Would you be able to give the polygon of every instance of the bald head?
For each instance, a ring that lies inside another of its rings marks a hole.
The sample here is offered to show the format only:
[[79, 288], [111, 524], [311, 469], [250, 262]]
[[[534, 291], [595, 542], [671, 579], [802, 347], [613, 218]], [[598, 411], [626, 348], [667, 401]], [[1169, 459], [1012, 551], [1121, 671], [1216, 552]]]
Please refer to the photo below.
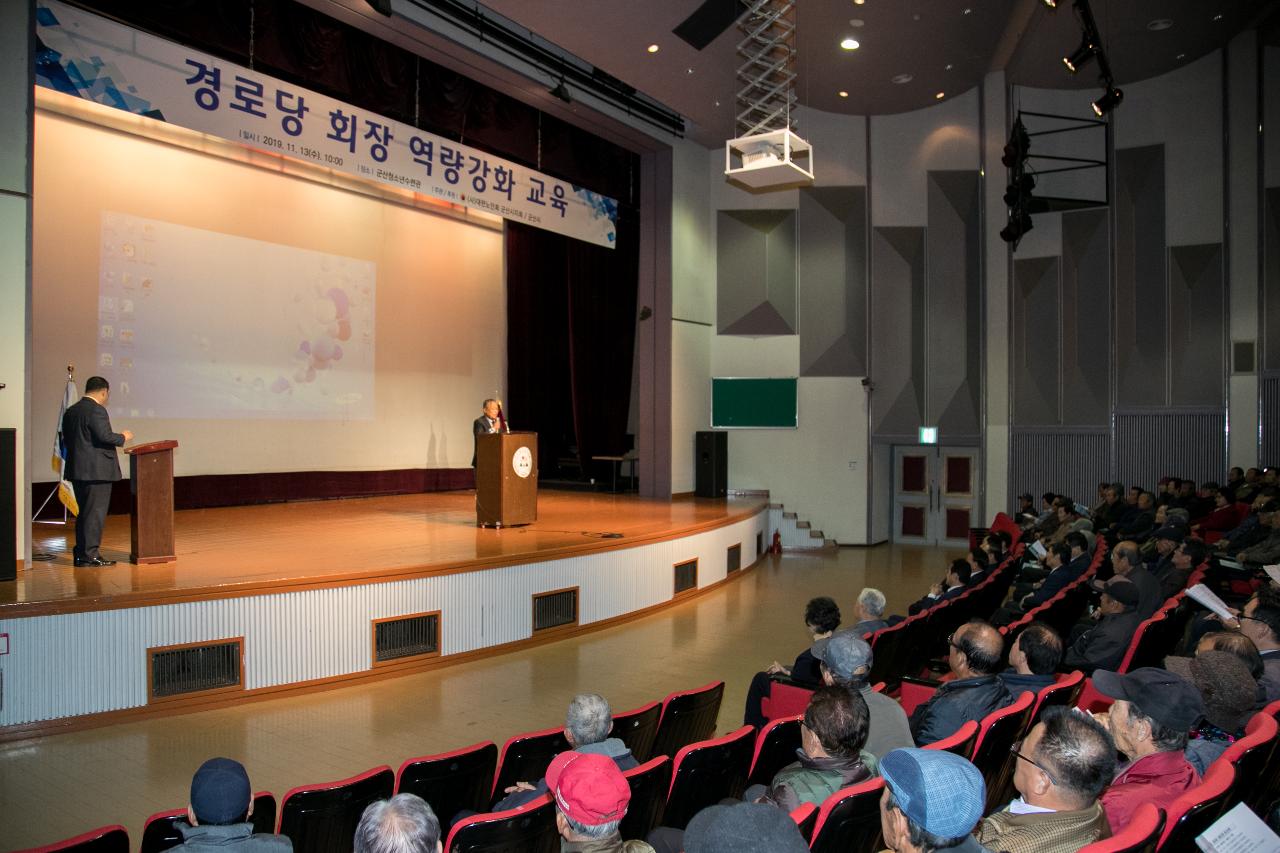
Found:
[[999, 669], [1002, 659], [1004, 640], [997, 630], [985, 622], [975, 621], [963, 625], [954, 633], [951, 663], [953, 670], [962, 677], [969, 677], [992, 674]]

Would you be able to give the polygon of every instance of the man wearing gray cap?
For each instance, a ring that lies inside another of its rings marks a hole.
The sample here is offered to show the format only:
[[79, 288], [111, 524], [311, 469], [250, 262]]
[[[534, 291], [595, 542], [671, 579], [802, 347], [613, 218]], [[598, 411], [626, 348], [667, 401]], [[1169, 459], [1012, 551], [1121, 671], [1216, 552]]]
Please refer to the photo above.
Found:
[[869, 721], [865, 751], [878, 758], [897, 748], [915, 746], [907, 718], [900, 704], [892, 698], [872, 690], [867, 679], [873, 660], [872, 648], [858, 635], [850, 631], [843, 631], [814, 644], [811, 652], [820, 662], [825, 684], [846, 686], [856, 689], [867, 706]]
[[1095, 669], [1114, 668], [1120, 664], [1142, 619], [1136, 611], [1141, 595], [1133, 583], [1120, 576], [1109, 580], [1103, 591], [1099, 610], [1100, 618], [1096, 626], [1084, 631], [1072, 644], [1064, 656], [1064, 667], [1083, 670], [1087, 675]]
[[176, 823], [185, 842], [177, 848], [186, 851], [235, 851], [239, 853], [285, 853], [292, 850], [292, 843], [287, 836], [255, 833], [253, 825], [249, 820], [252, 810], [252, 792], [246, 770], [239, 762], [226, 758], [213, 758], [203, 763], [194, 774], [191, 785], [188, 821]]
[[704, 809], [691, 819], [683, 837], [683, 853], [808, 853], [808, 846], [795, 823], [787, 813], [773, 806], [755, 803], [740, 803], [732, 805], [715, 805]]
[[964, 758], [948, 752], [910, 748], [895, 750], [887, 754], [880, 765], [885, 785], [880, 804], [881, 828], [886, 846], [896, 853], [926, 853], [940, 849], [971, 853], [987, 851], [970, 833], [981, 818], [986, 796], [984, 780], [977, 768]]

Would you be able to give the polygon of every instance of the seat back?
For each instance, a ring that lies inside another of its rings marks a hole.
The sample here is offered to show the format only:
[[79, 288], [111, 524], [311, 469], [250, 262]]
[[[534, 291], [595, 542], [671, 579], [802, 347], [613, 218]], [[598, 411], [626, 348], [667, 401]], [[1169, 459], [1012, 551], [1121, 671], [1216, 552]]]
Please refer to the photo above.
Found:
[[662, 705], [655, 700], [641, 707], [615, 715], [613, 721], [612, 737], [616, 737], [624, 742], [637, 762], [644, 763], [650, 759], [662, 712]]
[[663, 709], [651, 756], [666, 755], [674, 758], [681, 748], [695, 742], [709, 739], [713, 733], [724, 689], [724, 681], [716, 681], [695, 689], [670, 694], [663, 702]]
[[[148, 817], [144, 825], [143, 834], [140, 844], [140, 853], [155, 853], [175, 847], [185, 842], [177, 826], [178, 822], [187, 820], [187, 809], [183, 807], [157, 813]], [[254, 795], [252, 811], [249, 820], [253, 825], [255, 833], [275, 833], [277, 806], [274, 796], [269, 792], [260, 792]]]
[[644, 839], [650, 831], [661, 824], [665, 805], [671, 781], [673, 764], [667, 756], [659, 756], [624, 773], [631, 790], [631, 798], [620, 828], [623, 839]]
[[482, 812], [488, 809], [492, 793], [498, 750], [494, 743], [487, 741], [442, 754], [410, 758], [402, 764], [397, 773], [396, 793], [416, 794], [428, 803], [442, 820], [447, 821], [462, 810]]
[[1124, 673], [1143, 667], [1162, 667], [1164, 657], [1169, 654], [1173, 644], [1167, 633], [1171, 625], [1164, 610], [1157, 613], [1140, 624], [1121, 664], [1118, 671]]
[[1130, 822], [1109, 838], [1098, 841], [1081, 848], [1077, 853], [1154, 853], [1165, 824], [1165, 811], [1150, 803], [1142, 803], [1134, 813]]
[[775, 720], [803, 714], [813, 693], [813, 689], [781, 681], [773, 681], [770, 685], [770, 693], [761, 700], [761, 714], [768, 720]]
[[985, 813], [988, 813], [1009, 800], [1005, 794], [1006, 784], [1011, 782], [1013, 757], [1010, 751], [1013, 745], [1021, 736], [1030, 715], [1035, 695], [1030, 691], [1023, 691], [1013, 703], [986, 716], [980, 723], [971, 761], [982, 773], [986, 784], [987, 798]]
[[348, 853], [352, 850], [355, 829], [364, 810], [370, 803], [393, 796], [395, 775], [389, 766], [381, 766], [345, 780], [297, 787], [287, 792], [281, 800], [279, 833], [288, 836], [298, 853]]
[[443, 850], [447, 853], [559, 853], [561, 840], [556, 825], [556, 809], [550, 793], [518, 808], [500, 812], [474, 815], [458, 821], [450, 830]]
[[748, 786], [756, 784], [768, 785], [779, 770], [797, 760], [796, 751], [801, 745], [801, 736], [800, 731], [802, 715], [788, 717], [773, 720], [761, 730], [756, 740], [753, 758], [747, 782]]
[[1063, 706], [1069, 706], [1075, 703], [1083, 689], [1085, 680], [1083, 672], [1079, 670], [1075, 670], [1068, 674], [1061, 675], [1055, 683], [1047, 686], [1038, 691], [1031, 713], [1023, 732], [1024, 736], [1039, 720], [1041, 714], [1045, 708], [1058, 705]]
[[790, 812], [790, 816], [807, 844], [811, 841], [820, 808], [815, 803], [803, 803]]
[[1194, 840], [1219, 818], [1229, 804], [1236, 776], [1231, 762], [1215, 761], [1209, 768], [1200, 784], [1186, 791], [1169, 805], [1166, 824], [1159, 847], [1170, 851], [1197, 850]]
[[884, 785], [883, 778], [877, 777], [836, 792], [826, 799], [819, 811], [810, 846], [812, 853], [846, 853], [850, 851], [870, 851], [883, 849], [879, 805]]
[[119, 825], [110, 825], [94, 829], [80, 835], [47, 845], [18, 852], [21, 853], [55, 853], [55, 851], [65, 851], [69, 853], [129, 853], [129, 836], [124, 827]]
[[873, 635], [873, 661], [868, 677], [869, 682], [886, 682], [896, 687], [902, 675], [901, 659], [904, 652], [903, 644], [912, 630], [911, 623], [920, 617], [912, 617], [893, 626], [880, 630]]
[[563, 727], [515, 735], [502, 746], [498, 764], [498, 770], [494, 778], [492, 794], [495, 800], [502, 798], [505, 789], [521, 781], [533, 784], [542, 779], [552, 759], [557, 755], [572, 748], [565, 737]]
[[1235, 768], [1237, 778], [1241, 780], [1251, 780], [1246, 791], [1242, 791], [1244, 801], [1260, 815], [1266, 815], [1268, 776], [1276, 775], [1274, 771], [1270, 775], [1266, 772], [1277, 747], [1279, 727], [1275, 718], [1259, 711], [1248, 723], [1245, 736], [1229, 746], [1217, 760], [1231, 763]]
[[[1274, 764], [1269, 760], [1266, 765], [1273, 770], [1264, 775], [1256, 785], [1252, 785], [1246, 799], [1254, 810], [1260, 816], [1270, 814], [1271, 810], [1280, 804], [1280, 773], [1274, 772]], [[1265, 714], [1280, 723], [1280, 699], [1266, 705], [1260, 713]], [[1280, 741], [1274, 746], [1273, 757], [1280, 756]]]
[[744, 790], [754, 748], [755, 730], [752, 726], [744, 726], [733, 733], [714, 739], [695, 743], [682, 748], [677, 754], [674, 764], [672, 781], [663, 818], [664, 826], [684, 829], [691, 818], [705, 807], [718, 803], [722, 798], [740, 798]]
[[970, 720], [965, 723], [955, 732], [951, 735], [933, 743], [924, 745], [924, 749], [949, 751], [967, 759], [972, 753], [979, 729], [979, 722]]

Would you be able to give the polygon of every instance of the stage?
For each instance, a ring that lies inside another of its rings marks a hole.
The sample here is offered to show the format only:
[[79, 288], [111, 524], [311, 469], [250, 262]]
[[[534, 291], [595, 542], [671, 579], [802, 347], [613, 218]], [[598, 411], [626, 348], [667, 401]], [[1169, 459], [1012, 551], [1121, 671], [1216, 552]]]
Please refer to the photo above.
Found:
[[[17, 581], [0, 583], [0, 633], [9, 633], [10, 655], [1, 657], [6, 699], [0, 711], [0, 736], [58, 720], [239, 701], [249, 695], [320, 686], [442, 665], [632, 618], [724, 580], [755, 562], [768, 535], [765, 498], [657, 501], [622, 495], [545, 491], [539, 494], [537, 523], [524, 527], [493, 529], [475, 527], [474, 492], [466, 491], [181, 511], [174, 514], [178, 560], [160, 564], [129, 564], [129, 516], [109, 516], [102, 542], [102, 555], [120, 561], [113, 568], [72, 568], [73, 527], [38, 522], [33, 527], [33, 551], [54, 556], [20, 573]], [[153, 653], [218, 641], [235, 642], [242, 672], [238, 686], [160, 698], [153, 692]], [[434, 616], [435, 646], [431, 652], [388, 661], [377, 658], [377, 623], [424, 615]], [[550, 631], [539, 627], [539, 597], [568, 594], [568, 612]]]

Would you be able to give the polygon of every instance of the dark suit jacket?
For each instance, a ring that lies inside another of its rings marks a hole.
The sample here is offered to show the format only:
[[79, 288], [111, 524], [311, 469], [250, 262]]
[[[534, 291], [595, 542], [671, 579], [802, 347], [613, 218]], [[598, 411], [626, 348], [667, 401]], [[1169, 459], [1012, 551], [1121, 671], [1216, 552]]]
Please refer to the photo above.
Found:
[[1064, 668], [1081, 670], [1090, 675], [1094, 669], [1115, 670], [1122, 660], [1141, 620], [1137, 612], [1130, 611], [1125, 613], [1104, 616], [1097, 625], [1081, 635], [1066, 653], [1063, 662]]
[[66, 479], [73, 481], [112, 481], [120, 479], [121, 471], [116, 449], [126, 443], [123, 435], [112, 431], [107, 410], [90, 397], [84, 397], [64, 412], [62, 426], [63, 436], [67, 451]]
[[1069, 562], [1063, 564], [1053, 571], [1045, 578], [1041, 587], [1031, 593], [1030, 599], [1023, 607], [1028, 610], [1045, 602], [1073, 581], [1079, 578], [1088, 567], [1092, 559], [1087, 552]]
[[473, 421], [473, 458], [470, 465], [474, 468], [477, 461], [475, 443], [474, 437], [482, 434], [489, 434], [497, 430], [497, 423], [495, 420], [493, 429], [491, 431], [489, 419], [483, 415]]
[[949, 736], [970, 720], [979, 721], [988, 714], [1010, 704], [1014, 698], [1005, 685], [995, 674], [943, 682], [928, 701], [916, 707], [909, 719], [910, 728], [917, 745], [923, 746]]
[[953, 599], [966, 592], [967, 588], [963, 585], [946, 591], [936, 598], [932, 598], [927, 594], [917, 601], [909, 606], [908, 611], [909, 615], [914, 615], [930, 608], [937, 604]]

